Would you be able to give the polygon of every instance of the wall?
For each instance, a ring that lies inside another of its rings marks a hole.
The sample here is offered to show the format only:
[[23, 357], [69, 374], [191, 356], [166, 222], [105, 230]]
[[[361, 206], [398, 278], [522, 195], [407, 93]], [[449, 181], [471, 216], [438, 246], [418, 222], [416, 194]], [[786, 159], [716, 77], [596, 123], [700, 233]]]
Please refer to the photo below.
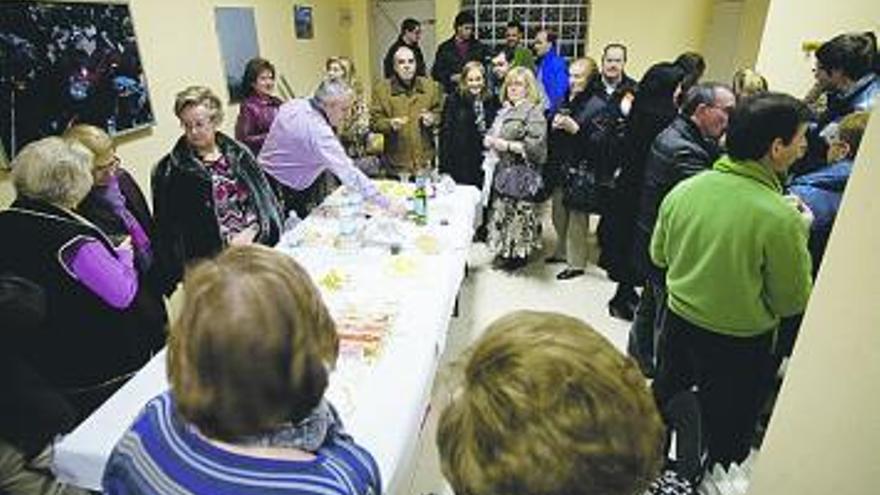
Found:
[[872, 30], [880, 33], [880, 3], [875, 0], [841, 0], [837, 1], [811, 0], [805, 2], [800, 0], [773, 0], [770, 4], [757, 58], [757, 70], [765, 75], [773, 89], [788, 92], [796, 96], [803, 96], [813, 84], [812, 70], [814, 63], [812, 57], [801, 52], [801, 43], [809, 40], [824, 41], [841, 32]]
[[373, 79], [370, 69], [372, 62], [376, 57], [376, 46], [372, 41], [372, 0], [347, 0], [346, 3], [352, 14], [352, 24], [349, 31], [351, 56], [357, 70], [366, 94], [371, 94]]
[[[313, 1], [315, 38], [311, 40], [296, 40], [293, 31], [292, 13], [294, 1], [288, 0], [129, 0], [157, 123], [153, 128], [120, 138], [119, 154], [145, 190], [149, 191], [149, 174], [152, 167], [170, 148], [181, 133], [178, 122], [171, 109], [176, 92], [191, 84], [206, 84], [225, 99], [226, 90], [219, 46], [214, 26], [213, 10], [215, 6], [254, 7], [261, 55], [274, 62], [279, 73], [285, 75], [297, 95], [305, 95], [312, 91], [323, 69], [324, 60], [331, 55], [349, 55], [351, 51], [349, 28], [341, 27], [339, 21], [340, 8], [348, 5], [347, 0], [327, 0]], [[237, 115], [237, 105], [229, 105], [222, 130], [231, 134]], [[12, 190], [7, 180], [0, 176], [0, 204], [6, 205], [12, 200]]]
[[880, 278], [880, 230], [868, 227], [880, 214], [880, 203], [876, 195], [880, 174], [880, 110], [875, 108], [849, 182], [821, 270], [812, 295], [799, 338], [757, 465], [749, 495], [862, 495], [877, 492], [880, 481], [880, 431], [878, 383], [880, 379], [880, 360], [877, 356], [880, 345], [880, 309], [877, 304], [877, 282]]
[[744, 2], [727, 0], [715, 0], [713, 3], [711, 19], [707, 28], [701, 54], [708, 60], [704, 79], [710, 81], [729, 82], [736, 68], [735, 61], [743, 11]]
[[740, 22], [733, 65], [736, 69], [745, 67], [754, 68], [762, 39], [770, 0], [743, 0]]
[[647, 68], [656, 62], [675, 59], [682, 51], [702, 49], [713, 6], [712, 0], [666, 0], [661, 3], [647, 2], [639, 0], [592, 0], [587, 52], [598, 60], [605, 45], [611, 42], [621, 42], [628, 46], [629, 58], [626, 71], [633, 77], [639, 78]]

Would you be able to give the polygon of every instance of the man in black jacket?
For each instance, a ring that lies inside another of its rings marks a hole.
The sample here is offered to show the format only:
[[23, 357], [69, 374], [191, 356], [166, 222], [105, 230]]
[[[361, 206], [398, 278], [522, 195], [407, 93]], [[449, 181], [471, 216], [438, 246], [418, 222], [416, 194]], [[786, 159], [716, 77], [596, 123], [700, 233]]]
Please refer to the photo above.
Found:
[[729, 112], [734, 108], [735, 96], [728, 86], [716, 83], [701, 83], [691, 88], [685, 97], [679, 114], [666, 129], [658, 135], [650, 149], [645, 168], [644, 186], [637, 218], [633, 252], [633, 263], [637, 276], [645, 280], [645, 286], [629, 336], [628, 351], [636, 360], [646, 375], [652, 376], [655, 369], [655, 342], [659, 335], [660, 312], [666, 308], [665, 299], [664, 273], [650, 262], [648, 249], [661, 202], [669, 191], [678, 183], [710, 168], [721, 153], [718, 141], [726, 130]]
[[419, 45], [421, 37], [421, 25], [418, 20], [411, 18], [406, 18], [401, 25], [401, 32], [397, 39], [389, 48], [386, 53], [383, 63], [384, 77], [389, 80], [394, 74], [394, 55], [400, 46], [406, 46], [412, 50], [416, 61], [416, 76], [422, 77], [426, 76], [427, 72], [426, 66], [422, 52]]
[[488, 55], [488, 48], [474, 37], [475, 19], [469, 11], [463, 11], [456, 15], [454, 22], [455, 34], [439, 46], [436, 53], [435, 60], [431, 75], [443, 88], [446, 94], [450, 94], [455, 90], [460, 77], [460, 73], [464, 64], [470, 61], [476, 61], [484, 63]]

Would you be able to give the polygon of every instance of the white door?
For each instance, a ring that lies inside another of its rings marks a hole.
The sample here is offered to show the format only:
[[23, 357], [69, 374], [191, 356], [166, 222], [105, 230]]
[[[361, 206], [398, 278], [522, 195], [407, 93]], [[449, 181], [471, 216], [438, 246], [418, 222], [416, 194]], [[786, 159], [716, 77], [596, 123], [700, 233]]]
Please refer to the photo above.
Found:
[[421, 22], [422, 34], [420, 45], [429, 74], [432, 67], [436, 48], [435, 29], [435, 0], [375, 0], [373, 11], [373, 40], [376, 44], [375, 52], [377, 56], [371, 69], [372, 80], [377, 80], [383, 77], [383, 62], [387, 49], [397, 38], [400, 32], [400, 25], [404, 19], [411, 17]]

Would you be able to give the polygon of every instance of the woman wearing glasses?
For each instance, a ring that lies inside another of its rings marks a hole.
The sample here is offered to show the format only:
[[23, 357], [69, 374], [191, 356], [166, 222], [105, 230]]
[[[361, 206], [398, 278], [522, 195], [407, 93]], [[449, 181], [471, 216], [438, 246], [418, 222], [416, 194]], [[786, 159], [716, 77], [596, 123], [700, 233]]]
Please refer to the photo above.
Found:
[[175, 100], [174, 111], [185, 133], [154, 169], [152, 175], [153, 206], [156, 223], [156, 252], [164, 272], [163, 289], [166, 294], [172, 292], [183, 273], [184, 265], [196, 259], [212, 256], [228, 245], [255, 243], [271, 245], [278, 241], [282, 217], [275, 196], [251, 152], [244, 146], [217, 130], [223, 117], [221, 100], [207, 87], [193, 86], [179, 92]]

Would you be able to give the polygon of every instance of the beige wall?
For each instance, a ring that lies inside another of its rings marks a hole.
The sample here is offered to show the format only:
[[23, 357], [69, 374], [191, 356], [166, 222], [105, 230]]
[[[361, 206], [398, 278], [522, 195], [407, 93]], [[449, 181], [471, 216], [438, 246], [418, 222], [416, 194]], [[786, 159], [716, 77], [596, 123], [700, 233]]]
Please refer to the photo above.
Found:
[[854, 167], [830, 241], [827, 254], [811, 298], [794, 355], [758, 461], [750, 495], [863, 495], [880, 492], [880, 396], [877, 385], [880, 380], [880, 308], [877, 303], [877, 285], [880, 278], [880, 233], [871, 220], [880, 217], [880, 203], [877, 199], [877, 186], [880, 180], [880, 111], [875, 109]]
[[712, 11], [712, 0], [666, 0], [662, 2], [646, 2], [642, 0], [592, 0], [587, 52], [598, 60], [605, 44], [612, 42], [621, 42], [628, 46], [629, 56], [627, 71], [631, 76], [639, 78], [647, 68], [656, 62], [673, 59], [683, 51], [692, 50], [700, 51], [703, 46], [706, 30]]
[[812, 70], [814, 64], [812, 57], [801, 52], [801, 43], [805, 41], [824, 41], [841, 32], [870, 30], [880, 31], [880, 3], [876, 0], [775, 0], [770, 3], [757, 57], [757, 70], [767, 77], [771, 88], [800, 96], [804, 95], [813, 83]]
[[435, 35], [438, 46], [454, 34], [454, 18], [460, 10], [461, 3], [460, 0], [435, 0]]
[[[119, 152], [129, 169], [147, 192], [150, 168], [168, 151], [180, 134], [178, 123], [171, 109], [175, 93], [190, 84], [202, 84], [210, 87], [225, 99], [226, 93], [222, 63], [214, 23], [213, 10], [215, 6], [254, 7], [261, 55], [275, 63], [279, 73], [285, 75], [297, 95], [309, 94], [320, 77], [326, 57], [339, 54], [350, 55], [352, 45], [348, 27], [340, 26], [340, 8], [348, 6], [349, 1], [366, 3], [366, 0], [327, 0], [313, 1], [315, 38], [311, 40], [296, 40], [293, 31], [292, 12], [294, 1], [285, 0], [129, 0], [157, 123], [153, 128], [120, 138]], [[226, 108], [226, 117], [222, 129], [226, 132], [232, 132], [237, 114], [237, 104]], [[0, 177], [0, 204], [8, 204], [13, 196], [9, 182]]]
[[377, 47], [372, 42], [372, 1], [364, 0], [345, 0], [352, 13], [352, 24], [349, 31], [351, 56], [367, 95], [371, 94], [372, 80], [370, 68], [374, 65], [371, 61], [375, 60]]
[[736, 41], [736, 50], [733, 62], [734, 68], [754, 68], [762, 39], [770, 0], [744, 0], [742, 8], [738, 37]]

